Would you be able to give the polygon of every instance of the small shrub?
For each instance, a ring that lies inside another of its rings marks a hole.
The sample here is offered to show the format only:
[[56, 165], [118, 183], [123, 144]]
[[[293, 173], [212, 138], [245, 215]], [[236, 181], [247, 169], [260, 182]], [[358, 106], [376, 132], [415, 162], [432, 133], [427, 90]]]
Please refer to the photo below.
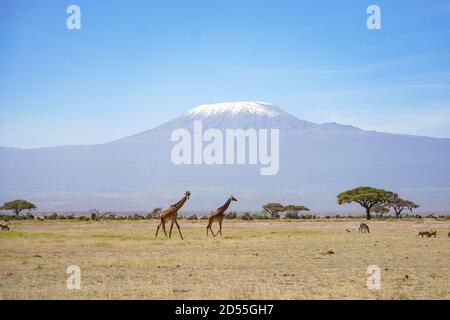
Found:
[[46, 219], [51, 220], [56, 220], [58, 218], [58, 214], [57, 213], [53, 213], [51, 214], [47, 216], [46, 215]]
[[225, 219], [235, 219], [237, 218], [237, 214], [234, 210], [233, 212], [231, 212], [225, 215]]
[[242, 220], [253, 220], [253, 216], [249, 214], [251, 213], [248, 212], [246, 212], [241, 216]]
[[128, 218], [130, 220], [141, 220], [145, 219], [145, 216], [139, 214], [135, 214], [133, 215], [129, 215]]

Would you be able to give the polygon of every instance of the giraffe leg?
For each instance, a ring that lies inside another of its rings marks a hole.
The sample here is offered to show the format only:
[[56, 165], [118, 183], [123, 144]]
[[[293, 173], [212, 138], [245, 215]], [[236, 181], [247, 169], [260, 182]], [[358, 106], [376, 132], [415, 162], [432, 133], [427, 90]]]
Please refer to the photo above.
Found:
[[219, 229], [218, 234], [220, 232], [221, 237], [222, 235], [222, 220], [219, 220]]
[[178, 223], [177, 220], [174, 220], [179, 232], [181, 239], [183, 239], [183, 237]]
[[167, 231], [166, 233], [165, 223], [167, 222], [163, 221], [162, 223], [162, 227], [165, 235], [167, 238]]
[[210, 227], [211, 233], [212, 233], [214, 237], [216, 237], [218, 233], [214, 233], [213, 229], [211, 228], [213, 227]]
[[172, 220], [170, 227], [169, 236], [169, 240], [171, 237], [171, 235], [174, 223], [174, 220]]
[[213, 235], [214, 237], [214, 233], [211, 227], [212, 223], [208, 223], [206, 233], [207, 237], [209, 234], [209, 230], [211, 230], [211, 232]]
[[162, 222], [160, 222], [157, 227], [156, 234], [155, 233], [155, 238], [157, 238], [158, 233], [161, 226]]
[[207, 232], [207, 236], [208, 234], [208, 230], [210, 230], [214, 238], [216, 235], [214, 233], [213, 228], [212, 230], [212, 225], [214, 222], [214, 220], [210, 220], [208, 221]]

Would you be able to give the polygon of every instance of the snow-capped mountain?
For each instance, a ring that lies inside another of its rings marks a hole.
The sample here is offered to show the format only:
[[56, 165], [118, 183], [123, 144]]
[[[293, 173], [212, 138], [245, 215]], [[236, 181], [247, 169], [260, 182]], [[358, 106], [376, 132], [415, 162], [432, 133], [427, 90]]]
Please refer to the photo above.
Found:
[[131, 140], [143, 142], [151, 139], [166, 138], [174, 130], [178, 128], [185, 128], [192, 131], [194, 121], [202, 121], [203, 128], [231, 129], [241, 128], [246, 129], [253, 128], [257, 129], [262, 128], [274, 128], [287, 132], [312, 129], [323, 130], [343, 130], [347, 131], [351, 128], [356, 130], [360, 130], [354, 127], [335, 123], [330, 123], [318, 124], [299, 119], [292, 115], [284, 111], [275, 105], [265, 102], [227, 102], [221, 103], [200, 105], [189, 110], [182, 115], [156, 128], [119, 140], [130, 142]]
[[264, 102], [231, 102], [227, 103], [222, 103], [201, 105], [190, 110], [178, 119], [181, 125], [185, 125], [185, 123], [194, 120], [202, 121], [205, 127], [218, 128], [268, 128], [291, 129], [297, 129], [314, 128], [316, 124], [309, 122], [300, 120], [293, 116], [285, 112], [276, 106], [272, 104]]
[[[336, 194], [345, 189], [361, 185], [370, 185], [393, 190], [421, 205], [421, 210], [446, 212], [450, 211], [450, 139], [440, 139], [365, 131], [352, 126], [333, 123], [318, 124], [298, 119], [272, 104], [263, 102], [232, 102], [197, 106], [176, 118], [153, 129], [109, 143], [87, 146], [68, 146], [27, 150], [0, 147], [0, 202], [17, 198], [26, 198], [34, 202], [43, 210], [86, 210], [93, 207], [115, 210], [148, 209], [167, 205], [178, 199], [185, 190], [190, 190], [193, 196], [184, 209], [207, 211], [215, 207], [232, 194], [240, 200], [235, 206], [235, 210], [258, 210], [262, 204], [269, 202], [298, 203], [305, 204], [316, 212], [348, 210], [349, 206], [339, 207], [336, 203]], [[175, 165], [171, 160], [171, 151], [175, 143], [169, 139], [173, 130], [183, 128], [192, 131], [194, 121], [202, 121], [204, 128], [232, 129], [237, 128], [277, 128], [280, 132], [280, 161], [278, 174], [271, 176], [260, 176], [258, 165]]]

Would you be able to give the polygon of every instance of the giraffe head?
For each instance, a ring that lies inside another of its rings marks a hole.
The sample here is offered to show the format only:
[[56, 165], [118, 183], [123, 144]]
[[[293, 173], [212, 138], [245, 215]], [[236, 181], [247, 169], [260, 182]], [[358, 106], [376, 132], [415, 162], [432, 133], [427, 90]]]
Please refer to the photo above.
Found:
[[189, 199], [191, 194], [190, 191], [186, 191], [185, 193], [185, 197], [188, 199]]
[[230, 197], [231, 201], [237, 201], [237, 199], [233, 196]]

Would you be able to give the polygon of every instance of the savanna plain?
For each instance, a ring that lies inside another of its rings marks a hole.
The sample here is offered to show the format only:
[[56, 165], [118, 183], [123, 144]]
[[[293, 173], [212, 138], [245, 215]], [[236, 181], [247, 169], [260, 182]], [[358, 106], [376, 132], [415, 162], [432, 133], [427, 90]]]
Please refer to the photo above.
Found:
[[[371, 229], [369, 234], [358, 233], [360, 219], [326, 219], [314, 221], [250, 221], [224, 220], [222, 237], [206, 237], [206, 222], [181, 219], [179, 223], [185, 240], [181, 240], [175, 226], [171, 239], [166, 239], [162, 232], [156, 240], [155, 233], [158, 220], [128, 221], [11, 221], [9, 231], [0, 231], [0, 299], [390, 299], [450, 299], [450, 240], [447, 236], [450, 230], [450, 221], [429, 219], [367, 222]], [[81, 271], [81, 289], [68, 290], [66, 283], [68, 276], [66, 270], [69, 265], [78, 265]], [[366, 268], [375, 264], [380, 270], [380, 289], [368, 289], [367, 280], [370, 276]], [[417, 232], [437, 229], [437, 238], [418, 237]]]

